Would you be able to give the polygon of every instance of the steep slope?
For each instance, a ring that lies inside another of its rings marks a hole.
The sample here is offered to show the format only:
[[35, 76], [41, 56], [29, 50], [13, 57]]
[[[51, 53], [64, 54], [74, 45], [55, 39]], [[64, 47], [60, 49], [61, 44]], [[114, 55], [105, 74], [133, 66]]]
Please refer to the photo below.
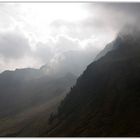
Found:
[[96, 61], [89, 65], [82, 75], [78, 79], [76, 85], [72, 88], [70, 92], [66, 97], [61, 103], [58, 110], [57, 114], [51, 117], [49, 126], [43, 136], [140, 136], [140, 79], [140, 32], [137, 30], [131, 30], [131, 32], [120, 32], [113, 44], [113, 49], [105, 55]]
[[99, 55], [98, 53], [94, 60], [95, 61], [96, 61], [107, 54], [110, 50], [111, 51], [116, 48], [120, 45], [120, 37], [117, 38], [117, 39], [106, 45], [104, 49], [100, 52], [99, 51]]

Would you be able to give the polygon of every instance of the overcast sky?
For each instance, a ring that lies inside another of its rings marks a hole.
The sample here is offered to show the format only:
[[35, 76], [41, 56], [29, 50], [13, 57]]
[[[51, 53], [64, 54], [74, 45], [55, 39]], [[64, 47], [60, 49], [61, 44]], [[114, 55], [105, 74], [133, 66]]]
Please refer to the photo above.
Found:
[[0, 4], [0, 20], [1, 18], [0, 27], [0, 71], [9, 70], [13, 70], [17, 68], [23, 68], [28, 67], [39, 68], [46, 63], [47, 70], [45, 70], [49, 73], [55, 73], [72, 72], [76, 74], [80, 74], [85, 69], [88, 64], [92, 62], [97, 53], [104, 48], [106, 44], [112, 41], [115, 37], [117, 33], [124, 25], [129, 24], [139, 24], [140, 10], [140, 4], [136, 3], [97, 3], [92, 3], [36, 3], [32, 3]]

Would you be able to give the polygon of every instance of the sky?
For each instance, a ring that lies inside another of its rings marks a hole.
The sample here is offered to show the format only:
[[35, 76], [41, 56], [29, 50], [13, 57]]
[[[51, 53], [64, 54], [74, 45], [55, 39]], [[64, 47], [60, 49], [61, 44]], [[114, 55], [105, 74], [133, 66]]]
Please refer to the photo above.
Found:
[[51, 74], [61, 74], [69, 72], [79, 75], [82, 73], [87, 66], [89, 64], [93, 61], [95, 56], [109, 43], [114, 39], [121, 28], [128, 24], [138, 25], [139, 21], [140, 5], [139, 3], [97, 3], [93, 2], [91, 3], [0, 3], [0, 20], [1, 18], [0, 27], [0, 72], [7, 70], [14, 70], [17, 68], [24, 68], [28, 67], [33, 68], [39, 68], [44, 65], [46, 73]]

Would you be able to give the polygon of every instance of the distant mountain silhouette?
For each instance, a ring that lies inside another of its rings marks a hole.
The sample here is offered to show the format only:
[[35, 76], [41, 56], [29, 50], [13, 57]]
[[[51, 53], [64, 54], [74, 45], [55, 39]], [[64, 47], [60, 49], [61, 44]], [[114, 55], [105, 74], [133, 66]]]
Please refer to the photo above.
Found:
[[41, 135], [48, 136], [140, 136], [140, 30], [136, 29], [129, 28], [127, 27], [119, 33], [115, 40], [111, 44], [107, 45], [107, 50], [109, 47], [109, 51], [104, 49], [105, 53], [101, 54], [97, 60], [90, 64], [84, 72], [78, 79], [75, 86], [71, 88], [70, 92], [61, 103], [58, 109], [58, 113], [50, 117], [50, 124], [46, 126], [46, 132]]

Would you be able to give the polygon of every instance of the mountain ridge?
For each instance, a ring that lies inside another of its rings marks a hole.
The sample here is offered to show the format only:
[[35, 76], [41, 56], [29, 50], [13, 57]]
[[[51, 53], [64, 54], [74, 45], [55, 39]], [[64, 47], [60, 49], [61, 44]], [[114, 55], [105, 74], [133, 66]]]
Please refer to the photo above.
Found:
[[[119, 33], [116, 39], [117, 45], [114, 49], [110, 51], [99, 59], [90, 64], [84, 72], [78, 79], [75, 86], [74, 85], [69, 93], [61, 103], [58, 109], [58, 113], [55, 115], [51, 124], [46, 131], [45, 136], [140, 136], [140, 128], [138, 124], [140, 123], [139, 116], [140, 118], [140, 89], [139, 85], [140, 81], [140, 73], [139, 75], [140, 67], [140, 47], [139, 36], [135, 39], [131, 34], [129, 37], [126, 35], [121, 38]], [[137, 32], [136, 36], [139, 35], [140, 32]]]

